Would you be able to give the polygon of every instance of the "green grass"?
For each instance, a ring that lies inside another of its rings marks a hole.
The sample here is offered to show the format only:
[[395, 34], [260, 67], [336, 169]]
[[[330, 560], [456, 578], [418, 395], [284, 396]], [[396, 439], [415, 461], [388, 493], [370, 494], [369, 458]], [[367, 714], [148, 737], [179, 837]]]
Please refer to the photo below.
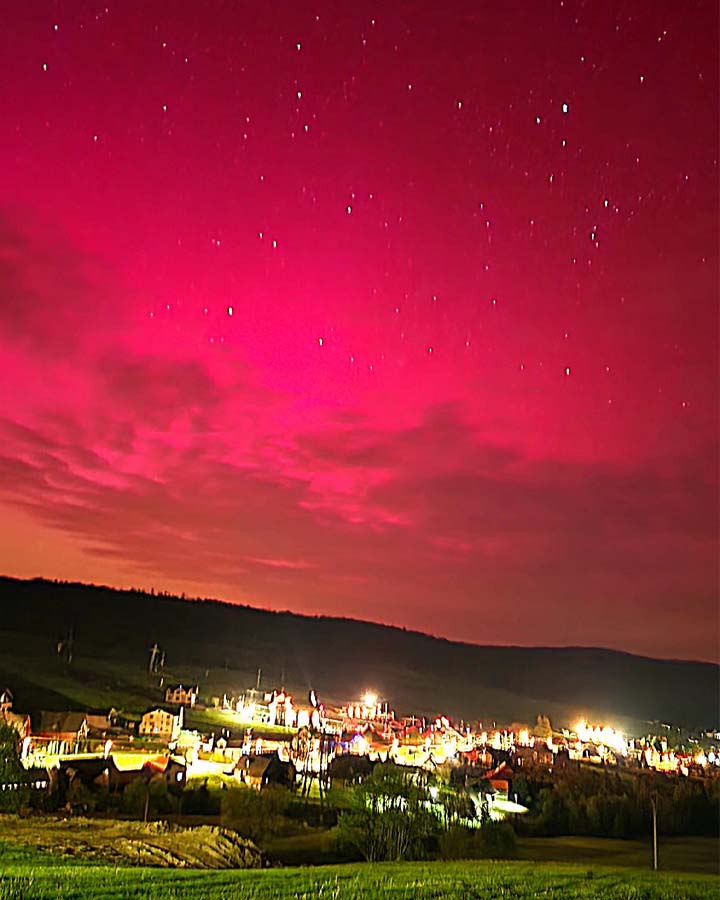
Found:
[[[581, 865], [649, 869], [652, 851], [648, 840], [625, 840], [591, 837], [555, 837], [551, 838], [518, 838], [516, 857], [519, 861], [569, 863]], [[271, 860], [290, 866], [346, 862], [349, 858], [341, 856], [333, 840], [331, 830], [318, 828], [292, 835], [280, 835], [267, 840], [263, 845]], [[710, 838], [681, 837], [677, 838], [660, 838], [660, 866], [663, 871], [671, 872], [720, 875], [720, 858], [717, 840]]]
[[279, 835], [265, 840], [262, 846], [272, 862], [290, 866], [318, 865], [345, 862], [354, 857], [343, 856], [337, 847], [331, 829], [318, 828], [291, 835]]
[[211, 708], [201, 709], [186, 709], [184, 716], [186, 728], [207, 732], [217, 731], [223, 727], [229, 728], [235, 735], [240, 735], [248, 728], [252, 728], [254, 738], [262, 737], [273, 739], [288, 737], [295, 734], [295, 730], [280, 725], [260, 724], [245, 721], [234, 711]]
[[[541, 862], [563, 862], [583, 864], [618, 866], [645, 869], [651, 864], [651, 846], [649, 840], [626, 840], [590, 837], [556, 837], [552, 838], [518, 838], [517, 856], [521, 860]], [[710, 838], [686, 837], [661, 838], [659, 845], [659, 856], [660, 868], [667, 871], [720, 874], [720, 857], [717, 839]]]
[[[217, 870], [137, 868], [104, 864], [101, 856], [82, 860], [76, 853], [76, 842], [93, 843], [101, 854], [104, 840], [122, 835], [125, 823], [106, 820], [21, 819], [9, 816], [0, 823], [5, 826], [0, 838], [0, 900], [40, 900], [80, 898], [171, 900], [257, 900], [269, 898], [300, 900], [386, 897], [411, 900], [423, 898], [505, 898], [511, 900], [564, 898], [614, 900], [699, 900], [720, 895], [720, 878], [711, 872], [717, 872], [717, 842], [710, 839], [686, 838], [661, 840], [660, 865], [676, 871], [650, 872], [648, 842], [582, 838], [522, 839], [518, 843], [518, 861], [431, 862], [371, 865], [357, 864], [259, 870]], [[308, 857], [330, 861], [333, 851], [328, 831], [317, 831], [274, 840], [268, 848], [271, 858], [296, 865]]]
[[358, 864], [310, 869], [273, 869], [261, 871], [204, 871], [97, 867], [5, 866], [0, 879], [0, 900], [62, 900], [94, 898], [105, 900], [128, 900], [135, 897], [150, 900], [228, 900], [233, 897], [248, 900], [314, 900], [320, 898], [347, 900], [442, 898], [473, 900], [497, 898], [563, 900], [701, 900], [717, 897], [719, 882], [713, 876], [657, 874], [635, 870], [556, 864], [469, 862], [445, 863]]

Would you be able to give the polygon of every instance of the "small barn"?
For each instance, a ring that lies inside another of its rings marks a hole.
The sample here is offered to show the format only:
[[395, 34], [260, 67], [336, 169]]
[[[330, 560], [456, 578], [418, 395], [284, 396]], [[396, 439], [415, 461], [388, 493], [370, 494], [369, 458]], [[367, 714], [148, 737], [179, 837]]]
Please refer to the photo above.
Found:
[[277, 753], [240, 758], [235, 768], [235, 772], [247, 785], [258, 789], [270, 785], [276, 785], [290, 788], [294, 786], [296, 777], [296, 769], [291, 763], [282, 761]]
[[33, 728], [33, 737], [55, 740], [70, 745], [77, 741], [86, 739], [89, 732], [87, 717], [84, 712], [68, 711], [59, 712], [42, 710], [39, 715], [37, 726]]
[[495, 793], [502, 796], [507, 799], [512, 789], [512, 780], [514, 776], [514, 771], [504, 762], [485, 775], [485, 779], [490, 785]]
[[350, 754], [335, 756], [330, 762], [328, 768], [328, 779], [331, 787], [347, 787], [362, 783], [372, 772], [375, 764], [366, 756]]

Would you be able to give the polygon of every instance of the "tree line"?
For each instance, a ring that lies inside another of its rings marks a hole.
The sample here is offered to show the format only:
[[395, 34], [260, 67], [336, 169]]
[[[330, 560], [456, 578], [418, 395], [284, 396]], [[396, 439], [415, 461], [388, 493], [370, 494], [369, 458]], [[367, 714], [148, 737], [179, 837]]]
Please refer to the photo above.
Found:
[[717, 836], [720, 808], [720, 779], [699, 779], [648, 772], [632, 773], [582, 769], [565, 773], [555, 771], [551, 776], [545, 773], [517, 774], [512, 787], [520, 802], [529, 807], [530, 814], [517, 820], [518, 833], [536, 836], [579, 835], [625, 838], [645, 836], [650, 833], [652, 800], [656, 800], [660, 833], [667, 835]]

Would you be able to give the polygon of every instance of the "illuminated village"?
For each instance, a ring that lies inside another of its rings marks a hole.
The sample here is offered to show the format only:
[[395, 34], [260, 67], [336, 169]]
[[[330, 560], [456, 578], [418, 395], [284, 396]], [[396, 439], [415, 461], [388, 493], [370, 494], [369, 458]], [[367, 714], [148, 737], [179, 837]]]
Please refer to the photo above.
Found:
[[[690, 748], [670, 745], [668, 725], [661, 735], [628, 736], [608, 725], [579, 721], [569, 728], [556, 728], [541, 714], [533, 725], [452, 721], [442, 714], [433, 718], [398, 715], [389, 702], [370, 691], [343, 705], [324, 704], [312, 690], [301, 703], [284, 690], [260, 691], [259, 686], [236, 696], [204, 698], [198, 686], [166, 688], [157, 707], [132, 720], [111, 708], [106, 715], [81, 712], [42, 712], [35, 717], [17, 710], [11, 689], [0, 692], [0, 722], [14, 727], [22, 740], [22, 758], [36, 791], [56, 790], [78, 777], [86, 784], [120, 788], [136, 779], [162, 778], [181, 791], [189, 779], [221, 777], [259, 789], [272, 784], [319, 789], [360, 783], [376, 763], [390, 761], [420, 773], [473, 786], [471, 794], [492, 820], [527, 812], [512, 788], [517, 772], [543, 770], [548, 773], [582, 767], [621, 767], [628, 772], [650, 770], [692, 778], [720, 777], [720, 731], [713, 731], [686, 738]], [[187, 720], [199, 717], [217, 723], [213, 729], [192, 727]]]

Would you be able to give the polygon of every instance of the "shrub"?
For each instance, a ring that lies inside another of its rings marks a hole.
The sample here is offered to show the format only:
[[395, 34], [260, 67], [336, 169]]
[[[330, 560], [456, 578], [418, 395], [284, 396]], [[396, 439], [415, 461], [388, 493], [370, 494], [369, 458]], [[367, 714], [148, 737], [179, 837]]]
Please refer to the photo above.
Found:
[[149, 810], [149, 801], [148, 792], [149, 786], [143, 781], [138, 779], [132, 782], [125, 787], [122, 796], [122, 807], [124, 812], [139, 818], [143, 818], [145, 807], [147, 801]]
[[478, 843], [476, 831], [460, 826], [453, 826], [441, 834], [438, 839], [438, 847], [441, 858], [447, 860], [469, 859], [476, 858], [478, 854]]
[[[26, 804], [29, 796], [29, 791], [26, 784], [25, 772], [20, 759], [20, 739], [17, 731], [13, 727], [2, 723], [0, 727], [0, 811], [16, 811]], [[5, 786], [4, 790], [1, 786]]]
[[86, 815], [95, 811], [96, 805], [96, 799], [92, 792], [78, 777], [71, 781], [67, 795], [67, 803], [74, 814]]
[[146, 807], [149, 818], [155, 815], [165, 815], [175, 811], [175, 802], [168, 792], [167, 786], [163, 780], [155, 780], [148, 783], [139, 779], [129, 784], [122, 793], [122, 807], [123, 811], [140, 819], [144, 818]]
[[211, 790], [204, 784], [198, 788], [187, 790], [183, 793], [181, 800], [181, 810], [183, 814], [207, 816], [216, 815], [221, 812], [221, 791], [217, 790]]
[[229, 789], [223, 793], [221, 805], [222, 826], [235, 830], [242, 835], [255, 841], [262, 840], [282, 830], [285, 824], [285, 814], [290, 798], [289, 791], [279, 787], [266, 787], [259, 791], [252, 788], [243, 786]]
[[362, 785], [352, 790], [350, 808], [339, 816], [338, 841], [358, 850], [368, 862], [425, 858], [439, 831], [439, 822], [430, 805], [428, 792], [423, 784], [418, 782], [415, 774], [393, 765], [378, 765]]

